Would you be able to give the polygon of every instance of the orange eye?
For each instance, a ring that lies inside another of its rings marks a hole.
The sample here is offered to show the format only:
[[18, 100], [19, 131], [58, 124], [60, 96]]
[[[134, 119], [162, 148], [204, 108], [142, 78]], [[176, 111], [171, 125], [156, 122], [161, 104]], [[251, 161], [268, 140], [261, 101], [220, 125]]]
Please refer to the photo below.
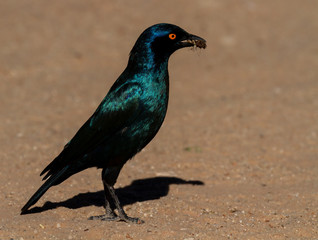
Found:
[[176, 34], [172, 33], [170, 35], [169, 33], [169, 37], [172, 41], [173, 40], [176, 38]]

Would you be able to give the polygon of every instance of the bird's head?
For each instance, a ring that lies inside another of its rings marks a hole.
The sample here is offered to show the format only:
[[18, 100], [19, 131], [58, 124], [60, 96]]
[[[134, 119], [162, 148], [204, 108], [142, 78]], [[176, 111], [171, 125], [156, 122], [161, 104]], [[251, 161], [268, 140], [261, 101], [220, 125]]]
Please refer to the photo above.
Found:
[[187, 47], [191, 47], [206, 48], [206, 42], [203, 38], [190, 34], [181, 28], [175, 25], [163, 23], [152, 26], [148, 28], [140, 35], [131, 51], [130, 56], [130, 61], [138, 61], [138, 63], [147, 64], [151, 66], [160, 64], [167, 61], [172, 53], [181, 48]]

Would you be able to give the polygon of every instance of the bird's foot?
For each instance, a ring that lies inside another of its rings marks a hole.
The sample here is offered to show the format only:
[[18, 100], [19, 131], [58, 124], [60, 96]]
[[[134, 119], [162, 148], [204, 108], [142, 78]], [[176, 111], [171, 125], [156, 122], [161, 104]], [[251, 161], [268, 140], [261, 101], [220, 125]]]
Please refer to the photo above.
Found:
[[92, 216], [87, 219], [89, 220], [94, 220], [109, 221], [120, 221], [121, 219], [116, 215], [112, 213], [113, 214], [107, 214], [96, 216]]
[[109, 209], [109, 210], [106, 211], [106, 214], [101, 215], [97, 216], [92, 216], [87, 219], [89, 220], [93, 220], [110, 221], [119, 221], [120, 219], [113, 211]]
[[126, 216], [122, 218], [119, 217], [121, 221], [126, 221], [124, 222], [131, 223], [140, 224], [144, 223], [144, 221], [138, 218], [134, 218]]
[[88, 220], [93, 220], [110, 221], [123, 221], [129, 223], [141, 224], [145, 222], [144, 221], [138, 218], [134, 218], [126, 216], [122, 217], [118, 216], [114, 214], [103, 214], [105, 215], [93, 216], [89, 217]]

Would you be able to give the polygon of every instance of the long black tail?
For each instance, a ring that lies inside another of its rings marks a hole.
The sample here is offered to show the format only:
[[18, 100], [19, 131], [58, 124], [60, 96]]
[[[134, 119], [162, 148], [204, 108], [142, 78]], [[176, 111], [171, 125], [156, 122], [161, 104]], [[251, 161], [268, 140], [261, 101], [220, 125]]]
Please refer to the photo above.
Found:
[[30, 207], [36, 203], [51, 186], [55, 185], [60, 182], [61, 182], [61, 179], [65, 180], [66, 179], [65, 176], [63, 176], [66, 171], [68, 170], [69, 166], [65, 166], [64, 168], [59, 171], [54, 175], [53, 175], [48, 179], [46, 181], [34, 194], [29, 200], [23, 207], [21, 210], [21, 214], [24, 214]]

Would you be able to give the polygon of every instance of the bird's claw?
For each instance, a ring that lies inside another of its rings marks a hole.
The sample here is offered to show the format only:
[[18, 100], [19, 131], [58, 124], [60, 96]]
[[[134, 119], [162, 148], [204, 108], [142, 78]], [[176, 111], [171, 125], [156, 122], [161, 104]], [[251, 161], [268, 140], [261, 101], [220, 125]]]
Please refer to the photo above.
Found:
[[92, 216], [87, 219], [89, 220], [93, 220], [110, 221], [123, 221], [129, 223], [141, 224], [145, 222], [144, 221], [138, 218], [134, 218], [126, 216], [124, 217], [120, 217], [113, 214], [104, 214], [106, 215]]
[[106, 215], [92, 216], [87, 219], [90, 220], [94, 220], [109, 221], [120, 221], [120, 218], [117, 216], [113, 214], [104, 214]]
[[137, 224], [143, 224], [144, 222], [144, 221], [138, 218], [135, 218], [129, 217], [128, 216], [124, 218], [119, 219], [128, 223], [129, 222]]

